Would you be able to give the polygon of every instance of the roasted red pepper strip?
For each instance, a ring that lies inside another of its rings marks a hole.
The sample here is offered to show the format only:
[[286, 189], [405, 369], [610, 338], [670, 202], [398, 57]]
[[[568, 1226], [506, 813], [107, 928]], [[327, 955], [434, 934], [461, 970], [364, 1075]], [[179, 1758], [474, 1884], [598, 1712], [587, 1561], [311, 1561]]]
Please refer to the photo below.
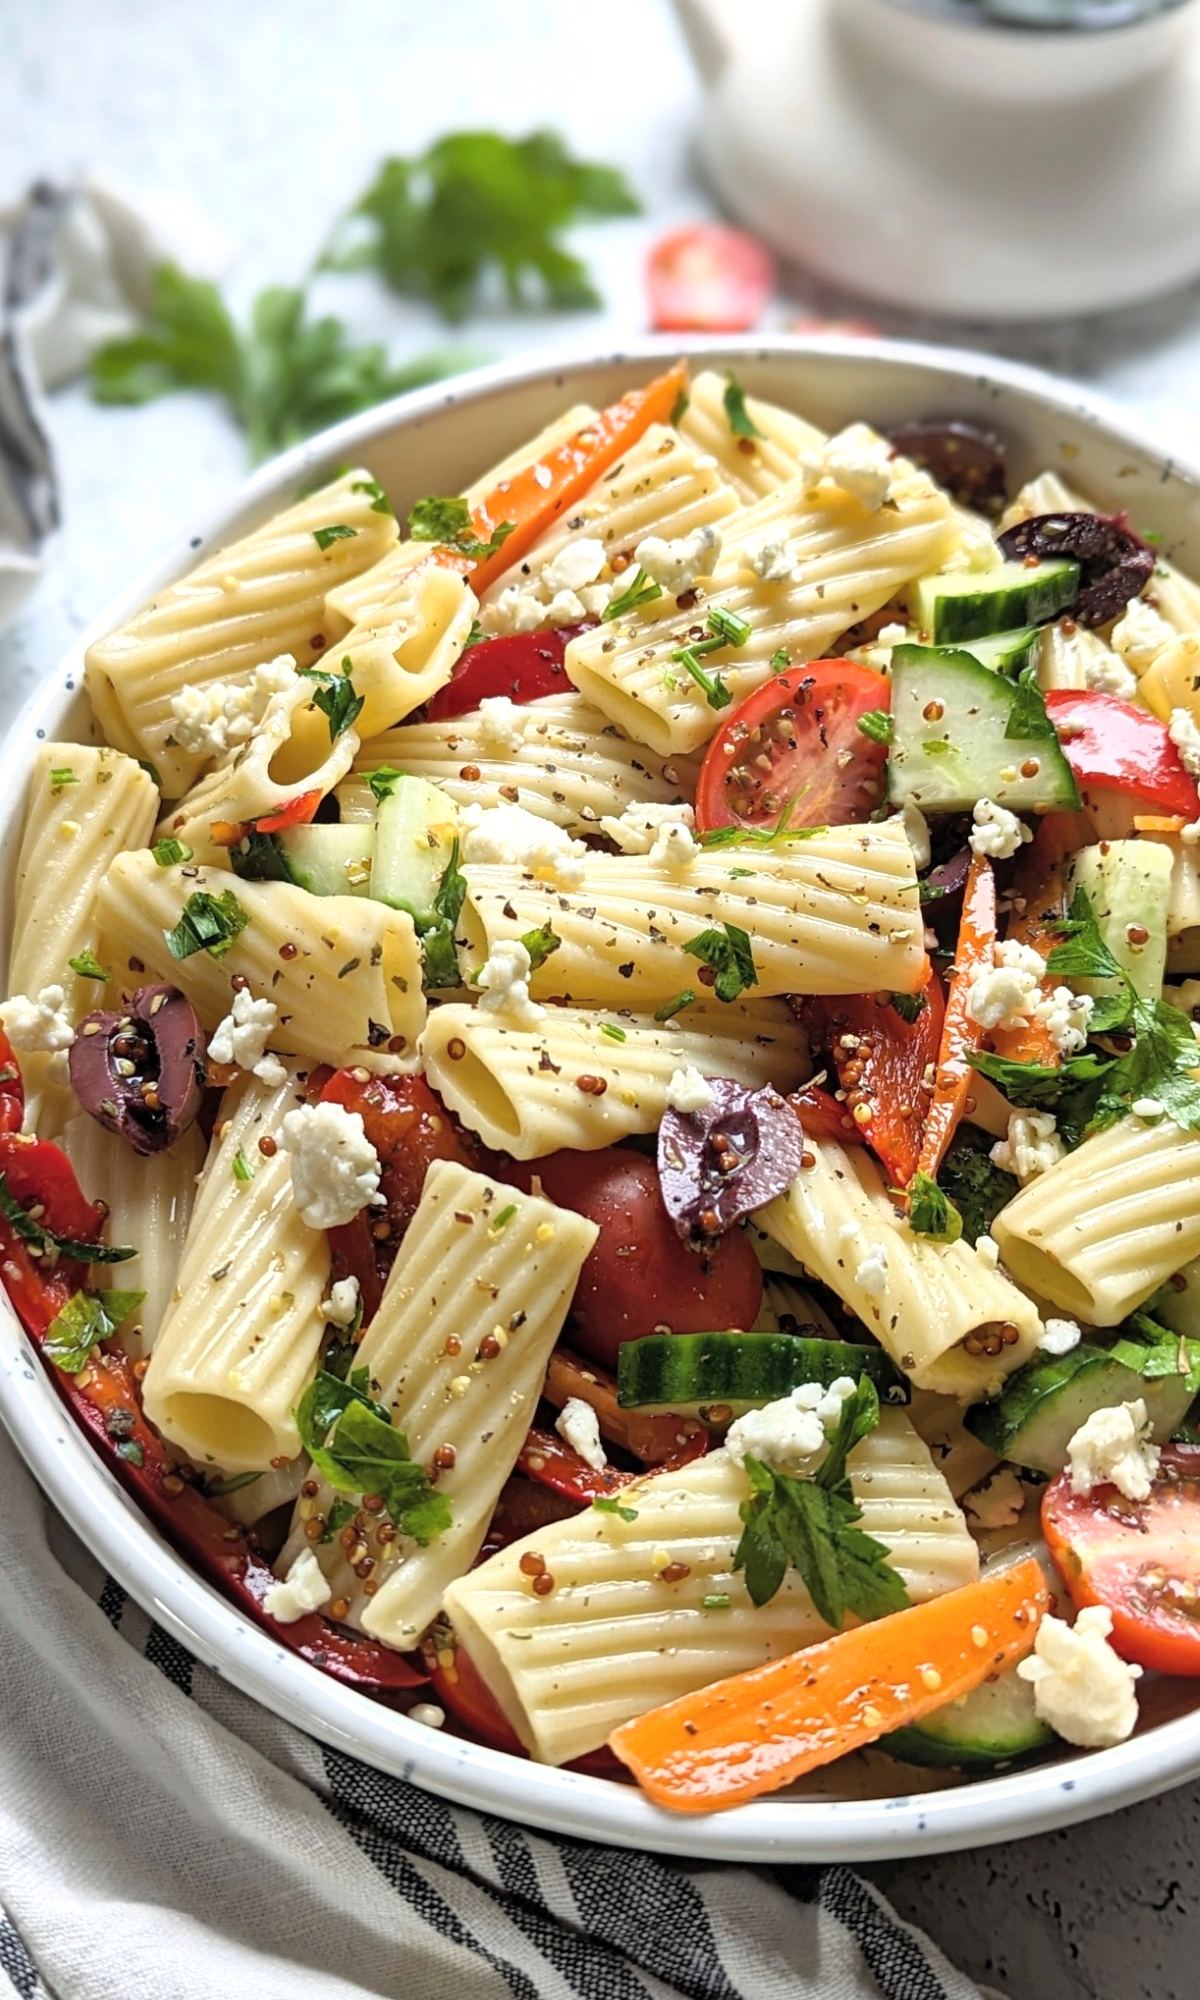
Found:
[[500, 482], [472, 512], [471, 535], [483, 544], [489, 543], [498, 528], [511, 523], [512, 531], [492, 556], [468, 558], [452, 548], [438, 548], [433, 559], [466, 574], [477, 596], [497, 577], [509, 569], [563, 512], [568, 509], [655, 423], [667, 423], [688, 382], [687, 365], [681, 362], [643, 387], [632, 391], [598, 415], [568, 441], [543, 454], [540, 459]]
[[[25, 1209], [39, 1208], [38, 1224], [67, 1241], [91, 1244], [100, 1241], [106, 1210], [85, 1200], [68, 1157], [54, 1144], [6, 1131], [0, 1133], [0, 1166], [9, 1194]], [[87, 1263], [60, 1256], [54, 1267], [41, 1263], [7, 1218], [0, 1218], [0, 1278], [24, 1326], [35, 1338], [43, 1335], [53, 1320], [86, 1281]]]
[[20, 1068], [6, 1034], [0, 1026], [0, 1133], [19, 1132], [23, 1121], [24, 1093]]
[[590, 1505], [593, 1500], [614, 1494], [640, 1476], [609, 1465], [598, 1471], [587, 1463], [580, 1454], [554, 1433], [534, 1428], [529, 1431], [517, 1461], [518, 1469], [540, 1485], [575, 1502], [582, 1508]]
[[323, 795], [319, 787], [293, 798], [278, 810], [253, 822], [254, 829], [264, 835], [311, 823], [321, 802]]
[[550, 695], [574, 692], [563, 665], [568, 641], [590, 627], [583, 625], [522, 634], [511, 634], [480, 641], [463, 651], [450, 681], [433, 695], [426, 710], [429, 721], [439, 721], [477, 710], [482, 699], [504, 695], [520, 706]]
[[692, 1418], [623, 1408], [618, 1403], [615, 1379], [598, 1365], [585, 1361], [561, 1346], [551, 1356], [543, 1392], [547, 1401], [561, 1408], [572, 1396], [588, 1402], [596, 1410], [602, 1435], [648, 1465], [659, 1469], [670, 1463], [682, 1463], [708, 1450], [709, 1434], [706, 1427]]
[[818, 1085], [808, 1085], [803, 1089], [789, 1095], [788, 1101], [796, 1112], [807, 1136], [811, 1137], [835, 1139], [842, 1143], [862, 1143], [863, 1134], [844, 1106], [834, 1095]]
[[898, 1012], [891, 996], [884, 994], [853, 995], [825, 1002], [828, 1044], [846, 1096], [846, 1111], [862, 1139], [880, 1159], [893, 1186], [906, 1187], [915, 1173], [921, 1149], [922, 1113], [927, 1094], [921, 1089], [925, 1073], [938, 1057], [945, 1007], [940, 976], [933, 970], [919, 999], [923, 1003], [911, 1024]]
[[917, 1170], [935, 1178], [947, 1148], [964, 1111], [973, 1073], [967, 1056], [982, 1047], [986, 1031], [967, 1014], [967, 1003], [973, 974], [993, 964], [996, 939], [996, 900], [994, 875], [988, 858], [974, 855], [966, 882], [955, 961], [951, 976], [938, 1055], [934, 1091], [925, 1122]]

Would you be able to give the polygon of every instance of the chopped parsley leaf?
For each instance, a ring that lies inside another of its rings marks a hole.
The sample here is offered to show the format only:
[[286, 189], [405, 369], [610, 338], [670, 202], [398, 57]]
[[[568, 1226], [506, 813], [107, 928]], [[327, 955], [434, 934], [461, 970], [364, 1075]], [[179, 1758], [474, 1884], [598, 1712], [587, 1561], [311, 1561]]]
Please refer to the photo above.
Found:
[[300, 677], [309, 678], [320, 684], [313, 696], [314, 706], [327, 717], [331, 743], [354, 724], [364, 705], [365, 697], [358, 695], [351, 679], [352, 661], [348, 656], [343, 658], [341, 673], [322, 668], [302, 669]]
[[113, 974], [100, 964], [96, 954], [89, 948], [68, 960], [69, 968], [79, 976], [107, 983], [111, 981]]
[[682, 947], [684, 951], [706, 963], [717, 975], [714, 987], [717, 998], [724, 1002], [732, 1002], [745, 990], [759, 984], [749, 935], [740, 927], [725, 923], [719, 928], [709, 927]]
[[63, 1306], [49, 1327], [42, 1351], [65, 1374], [78, 1374], [83, 1369], [93, 1348], [113, 1335], [129, 1314], [142, 1304], [147, 1295], [143, 1290], [92, 1292], [81, 1289]]
[[215, 896], [206, 891], [195, 891], [185, 902], [177, 925], [164, 933], [168, 948], [175, 959], [182, 960], [202, 950], [217, 960], [223, 959], [251, 919], [231, 890]]
[[377, 804], [381, 804], [392, 795], [398, 782], [404, 774], [390, 766], [384, 764], [366, 775], [366, 782]]
[[355, 538], [359, 531], [345, 524], [335, 524], [313, 530], [313, 538], [320, 550], [324, 552], [337, 541]]
[[745, 392], [730, 373], [723, 395], [723, 407], [733, 436], [763, 440], [765, 435], [754, 423], [746, 408]]

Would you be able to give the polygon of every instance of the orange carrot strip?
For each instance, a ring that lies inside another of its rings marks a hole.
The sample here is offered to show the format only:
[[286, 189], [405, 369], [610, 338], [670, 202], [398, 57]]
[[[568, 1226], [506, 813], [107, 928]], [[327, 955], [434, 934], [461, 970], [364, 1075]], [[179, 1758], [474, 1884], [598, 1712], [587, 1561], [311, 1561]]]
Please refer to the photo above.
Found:
[[688, 381], [687, 363], [682, 362], [600, 413], [567, 442], [546, 453], [536, 462], [500, 482], [472, 512], [471, 533], [485, 544], [502, 524], [513, 523], [513, 530], [493, 555], [473, 561], [449, 549], [438, 549], [435, 559], [466, 574], [476, 595], [511, 567], [563, 512], [571, 507], [654, 423], [667, 423]]
[[934, 1090], [925, 1121], [917, 1170], [934, 1178], [963, 1113], [973, 1073], [966, 1057], [983, 1046], [984, 1030], [967, 1014], [967, 1002], [973, 974], [978, 968], [992, 966], [996, 934], [996, 904], [994, 874], [986, 856], [973, 856], [966, 883], [955, 962], [950, 981], [936, 1069]]
[[1133, 816], [1133, 829], [1139, 833], [1162, 834], [1178, 834], [1187, 822], [1182, 814], [1164, 815], [1145, 814]]
[[1032, 1557], [977, 1583], [848, 1631], [763, 1667], [729, 1678], [650, 1712], [616, 1729], [608, 1742], [655, 1804], [682, 1812], [711, 1812], [743, 1803], [946, 1706], [1029, 1653], [1048, 1602], [1048, 1590], [1038, 1562]]

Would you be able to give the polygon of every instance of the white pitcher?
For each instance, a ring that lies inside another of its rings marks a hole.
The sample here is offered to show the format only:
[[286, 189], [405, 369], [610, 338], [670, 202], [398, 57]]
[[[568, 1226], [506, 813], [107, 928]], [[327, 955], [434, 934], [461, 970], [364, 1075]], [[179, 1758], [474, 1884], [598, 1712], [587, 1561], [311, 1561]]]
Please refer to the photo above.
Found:
[[[1164, 292], [1200, 272], [1200, 9], [1185, 0], [898, 0], [673, 0], [709, 96], [699, 140], [706, 169], [731, 210], [785, 253], [842, 287], [895, 305], [974, 318], [1030, 319], [1101, 310]], [[1018, 19], [1118, 20], [1112, 26], [1028, 27]]]

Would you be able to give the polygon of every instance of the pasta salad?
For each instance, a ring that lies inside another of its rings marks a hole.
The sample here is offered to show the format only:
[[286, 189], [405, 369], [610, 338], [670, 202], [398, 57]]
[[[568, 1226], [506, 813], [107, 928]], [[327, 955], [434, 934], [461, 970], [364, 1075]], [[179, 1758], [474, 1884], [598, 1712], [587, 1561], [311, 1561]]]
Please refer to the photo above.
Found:
[[417, 499], [404, 528], [369, 468], [346, 470], [173, 584], [88, 651], [88, 740], [39, 744], [29, 785], [0, 1041], [0, 1278], [62, 1396], [114, 1473], [185, 1556], [282, 1644], [367, 1695], [516, 1754], [635, 1780], [677, 1812], [722, 1810], [872, 1745], [905, 1766], [975, 1773], [1133, 1732], [1142, 1673], [1199, 1674], [1200, 1287], [1200, 591], [1145, 538], [1045, 473], [1013, 494], [1000, 441], [964, 421], [837, 433], [682, 363], [601, 411], [577, 405], [462, 494]]

